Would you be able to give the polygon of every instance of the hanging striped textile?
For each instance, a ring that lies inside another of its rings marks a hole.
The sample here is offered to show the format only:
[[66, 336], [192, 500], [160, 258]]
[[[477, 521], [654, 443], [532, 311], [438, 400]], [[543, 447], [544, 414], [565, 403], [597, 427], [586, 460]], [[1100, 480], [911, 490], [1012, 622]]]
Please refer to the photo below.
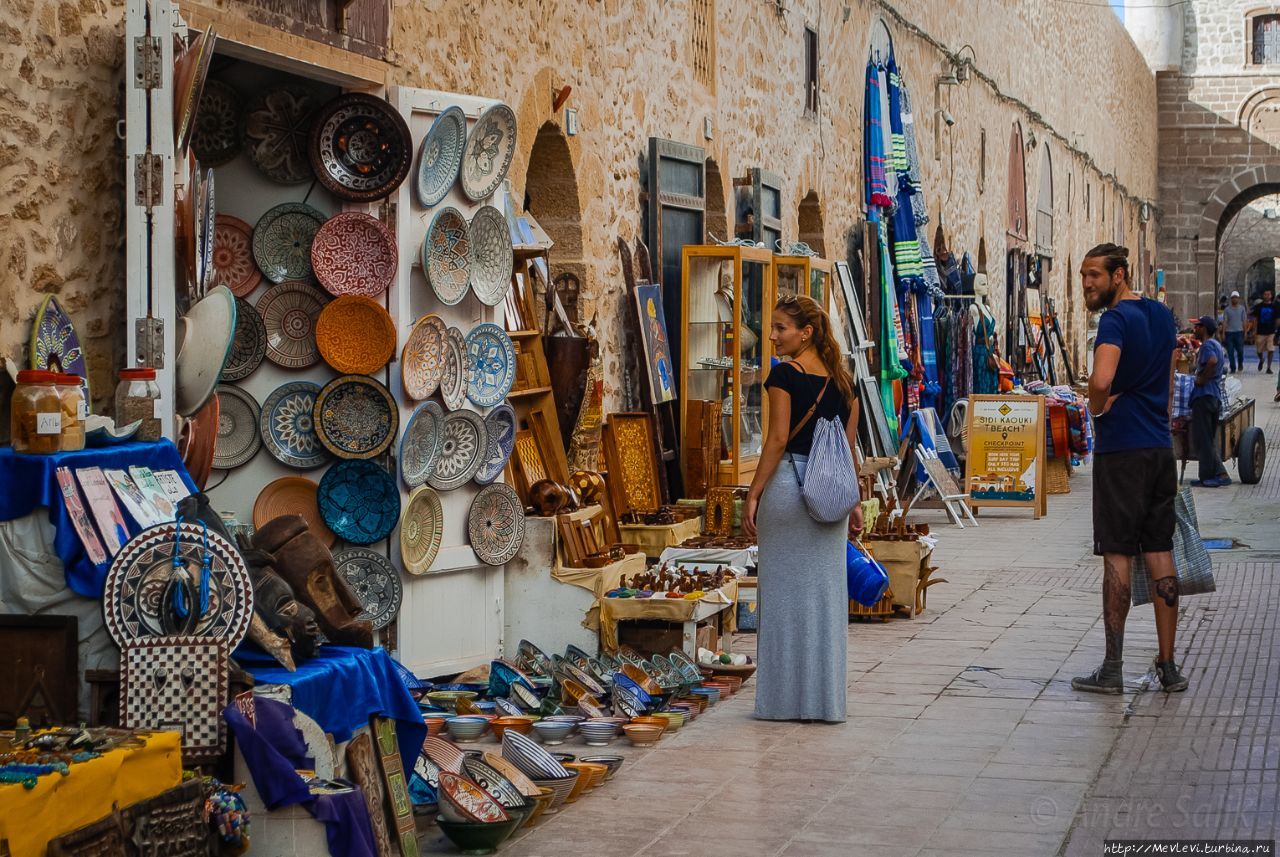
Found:
[[899, 180], [905, 184], [909, 183], [909, 168], [903, 118], [903, 111], [901, 95], [901, 81], [894, 57], [891, 55], [886, 70], [888, 80], [889, 114], [891, 137], [891, 151], [893, 167], [899, 175]]
[[882, 120], [879, 75], [874, 63], [869, 62], [867, 67], [865, 100], [864, 107], [865, 123], [864, 160], [868, 207], [888, 207], [892, 205], [892, 199], [889, 195], [886, 175], [886, 165], [881, 126]]
[[881, 151], [885, 153], [885, 175], [886, 193], [891, 202], [897, 198], [898, 190], [898, 171], [893, 166], [892, 158], [893, 148], [892, 133], [890, 119], [891, 114], [887, 70], [883, 67], [877, 67], [878, 89], [881, 121], [879, 127], [881, 134]]

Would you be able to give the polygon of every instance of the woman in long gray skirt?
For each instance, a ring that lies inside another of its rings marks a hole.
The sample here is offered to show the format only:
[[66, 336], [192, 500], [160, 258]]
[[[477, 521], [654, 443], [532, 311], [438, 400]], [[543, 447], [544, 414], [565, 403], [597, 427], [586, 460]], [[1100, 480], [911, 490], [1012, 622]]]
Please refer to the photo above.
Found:
[[812, 443], [816, 418], [838, 418], [845, 424], [851, 449], [856, 442], [858, 404], [849, 374], [825, 311], [808, 296], [783, 295], [773, 312], [770, 339], [778, 356], [790, 359], [773, 367], [765, 383], [769, 398], [769, 430], [746, 502], [743, 528], [758, 541], [759, 553], [757, 661], [755, 716], [760, 719], [842, 721], [846, 719], [848, 597], [845, 570], [846, 537], [863, 528], [861, 505], [855, 506], [848, 523], [820, 524], [809, 515], [799, 487]]

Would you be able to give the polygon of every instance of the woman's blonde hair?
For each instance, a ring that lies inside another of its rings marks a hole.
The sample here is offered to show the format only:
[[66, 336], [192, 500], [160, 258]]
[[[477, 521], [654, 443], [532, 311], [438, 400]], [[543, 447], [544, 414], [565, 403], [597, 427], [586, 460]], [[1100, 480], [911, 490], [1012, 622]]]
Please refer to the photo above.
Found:
[[805, 295], [782, 295], [776, 305], [773, 312], [785, 314], [797, 328], [812, 327], [814, 332], [813, 345], [827, 371], [847, 401], [851, 401], [854, 397], [852, 378], [842, 356], [840, 346], [834, 336], [828, 315], [815, 300]]

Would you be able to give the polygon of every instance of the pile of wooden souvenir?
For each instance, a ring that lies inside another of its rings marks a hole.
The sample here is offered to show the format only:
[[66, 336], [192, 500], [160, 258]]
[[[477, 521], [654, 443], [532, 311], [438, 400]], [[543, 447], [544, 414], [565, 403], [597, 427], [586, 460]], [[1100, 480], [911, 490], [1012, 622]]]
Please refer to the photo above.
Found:
[[95, 759], [114, 749], [145, 746], [133, 730], [103, 727], [91, 729], [58, 728], [33, 732], [26, 717], [20, 717], [14, 730], [0, 732], [0, 784], [20, 784], [27, 790], [34, 789], [40, 777], [56, 774], [65, 777], [71, 773], [72, 766]]
[[652, 512], [645, 512], [631, 511], [624, 514], [621, 519], [620, 523], [645, 525], [649, 526], [674, 524], [702, 516], [702, 510], [692, 506], [667, 504]]
[[706, 596], [709, 592], [720, 589], [725, 583], [736, 578], [735, 573], [726, 566], [720, 566], [712, 571], [685, 568], [677, 564], [664, 563], [656, 568], [621, 579], [621, 586], [605, 593], [605, 597], [630, 598], [660, 598], [697, 600]]
[[[677, 731], [722, 699], [737, 692], [754, 671], [754, 665], [709, 664], [701, 668], [680, 650], [647, 658], [624, 646], [617, 657], [591, 655], [571, 644], [563, 655], [548, 655], [530, 641], [521, 640], [515, 662], [498, 659], [485, 669], [460, 675], [451, 684], [424, 687], [420, 706], [429, 731], [410, 778], [409, 796], [419, 811], [437, 810], [440, 829], [462, 849], [497, 848], [520, 828], [534, 825], [612, 778], [624, 761], [624, 756], [596, 749], [606, 747], [623, 733], [634, 747], [653, 746], [665, 733]], [[591, 750], [585, 754], [546, 749], [580, 742]], [[488, 742], [493, 749], [464, 746]]]

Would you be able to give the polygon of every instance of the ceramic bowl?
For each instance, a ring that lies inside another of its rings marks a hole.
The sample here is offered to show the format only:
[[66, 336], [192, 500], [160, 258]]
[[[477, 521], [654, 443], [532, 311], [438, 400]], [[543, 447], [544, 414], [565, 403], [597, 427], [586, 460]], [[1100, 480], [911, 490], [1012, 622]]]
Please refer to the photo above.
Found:
[[531, 731], [532, 721], [525, 717], [503, 716], [505, 717], [499, 717], [490, 722], [490, 726], [497, 740], [501, 741], [504, 731], [508, 729], [512, 729], [523, 734], [527, 734]]
[[667, 731], [673, 732], [680, 729], [684, 724], [684, 713], [681, 711], [665, 711], [663, 712], [656, 712], [653, 716], [658, 718], [667, 720]]
[[683, 712], [686, 722], [690, 722], [696, 719], [700, 712], [700, 708], [695, 702], [677, 702], [670, 705], [670, 710]]
[[548, 722], [567, 723], [571, 725], [575, 730], [586, 719], [583, 715], [567, 714], [562, 714], [558, 715], [551, 715], [541, 719]]
[[569, 752], [551, 752], [550, 755], [563, 765], [576, 761], [576, 755]]
[[702, 687], [691, 690], [691, 694], [695, 696], [702, 696], [706, 698], [709, 705], [713, 705], [720, 701], [721, 695], [719, 690], [715, 688]]
[[475, 699], [479, 694], [472, 691], [448, 690], [430, 691], [427, 695], [428, 700], [441, 708], [451, 712], [456, 711], [456, 703], [459, 698], [464, 698], [470, 700]]
[[588, 746], [607, 746], [617, 735], [621, 724], [599, 720], [588, 720], [578, 726], [578, 730]]
[[[565, 800], [565, 804], [570, 804], [576, 801], [592, 784], [596, 775], [591, 766], [581, 763], [570, 763], [570, 769], [579, 773], [578, 778]], [[603, 776], [603, 772], [599, 775]]]
[[693, 694], [692, 691], [689, 695], [681, 698], [680, 702], [687, 704], [693, 704], [697, 706], [699, 715], [704, 713], [710, 704], [710, 700], [708, 696], [704, 694]]
[[659, 740], [665, 728], [646, 724], [628, 724], [622, 728], [632, 744], [640, 747], [653, 745]]
[[544, 718], [531, 725], [532, 731], [543, 744], [550, 745], [557, 745], [562, 743], [574, 729], [574, 723], [558, 722]]
[[424, 722], [426, 726], [428, 737], [438, 736], [441, 732], [445, 731], [447, 717], [424, 717]]
[[554, 794], [550, 803], [544, 813], [556, 813], [564, 803], [577, 784], [580, 777], [579, 771], [574, 770], [569, 777], [550, 779], [534, 779], [533, 781], [537, 786], [551, 789]]
[[579, 791], [577, 795], [571, 793], [566, 802], [571, 803], [586, 790], [597, 787], [604, 782], [608, 773], [608, 767], [604, 764], [581, 762], [571, 763], [573, 768], [581, 771], [580, 779], [586, 777], [586, 783]]
[[489, 730], [489, 721], [484, 717], [469, 715], [450, 718], [445, 724], [451, 738], [456, 741], [463, 742], [475, 741]]
[[487, 752], [482, 755], [482, 761], [506, 778], [527, 798], [533, 799], [539, 795], [539, 787], [518, 768], [497, 753]]
[[509, 838], [525, 819], [517, 817], [504, 822], [489, 823], [457, 822], [441, 817], [436, 820], [441, 830], [464, 854], [492, 854]]
[[586, 763], [602, 764], [606, 766], [608, 770], [605, 775], [605, 780], [610, 780], [621, 766], [625, 760], [623, 756], [610, 754], [598, 754], [594, 755], [581, 756], [579, 761]]
[[665, 732], [669, 724], [664, 718], [653, 716], [642, 716], [632, 718], [631, 724], [647, 725], [659, 728], [661, 732]]
[[534, 807], [525, 822], [525, 827], [533, 827], [541, 820], [541, 816], [546, 810], [550, 804], [555, 794], [553, 790], [549, 788], [540, 788], [537, 796], [528, 799], [534, 803]]

